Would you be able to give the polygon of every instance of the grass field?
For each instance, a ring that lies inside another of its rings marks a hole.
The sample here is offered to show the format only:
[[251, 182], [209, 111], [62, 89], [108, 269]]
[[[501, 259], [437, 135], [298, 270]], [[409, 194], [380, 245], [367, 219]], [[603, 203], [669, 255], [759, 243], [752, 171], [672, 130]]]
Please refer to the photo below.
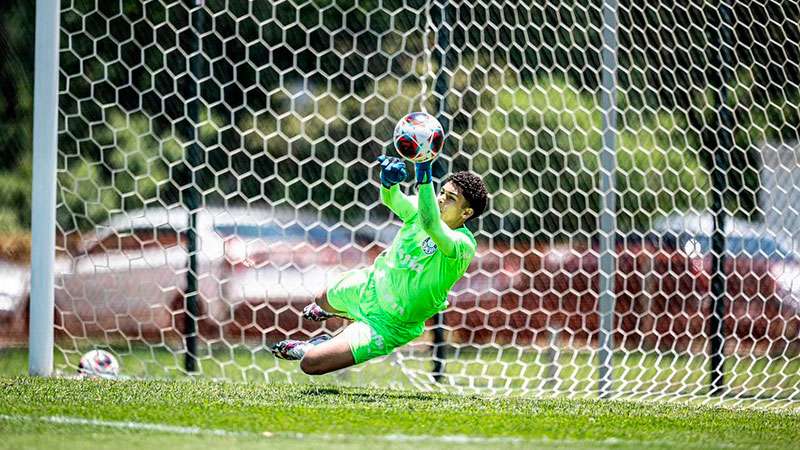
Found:
[[334, 448], [439, 448], [468, 449], [509, 447], [608, 448], [800, 448], [800, 415], [749, 410], [739, 410], [657, 403], [589, 400], [544, 400], [421, 393], [416, 391], [305, 385], [224, 383], [204, 381], [105, 381], [0, 377], [0, 449], [52, 448], [56, 449], [107, 448], [118, 450], [153, 448], [198, 448], [210, 449], [279, 447], [283, 449]]
[[[512, 348], [501, 350], [491, 348], [477, 349], [463, 348], [449, 353], [443, 383], [451, 390], [473, 393], [492, 388], [499, 392], [507, 390], [545, 395], [592, 395], [597, 389], [597, 360], [590, 351], [564, 350], [548, 355], [540, 351], [522, 351]], [[234, 351], [221, 350], [200, 355], [202, 378], [257, 383], [289, 383], [412, 388], [416, 385], [428, 385], [431, 371], [430, 352], [424, 350], [410, 358], [407, 352], [382, 361], [374, 361], [354, 369], [312, 379], [299, 372], [295, 363], [275, 359], [269, 352], [239, 348]], [[706, 356], [686, 354], [682, 355], [618, 351], [612, 357], [611, 389], [619, 395], [639, 399], [687, 398], [708, 393], [709, 365]], [[724, 375], [729, 405], [744, 404], [759, 406], [789, 406], [787, 396], [800, 401], [800, 357], [771, 359], [766, 357], [749, 358], [730, 356], [725, 360]], [[119, 358], [123, 373], [127, 376], [165, 379], [184, 379], [182, 354], [170, 352], [166, 348], [130, 345], [108, 348]], [[27, 374], [27, 350], [23, 348], [0, 348], [0, 376], [10, 377]], [[55, 351], [54, 361], [57, 368], [64, 368], [66, 376], [72, 374], [82, 351]], [[403, 358], [401, 367], [394, 358]]]

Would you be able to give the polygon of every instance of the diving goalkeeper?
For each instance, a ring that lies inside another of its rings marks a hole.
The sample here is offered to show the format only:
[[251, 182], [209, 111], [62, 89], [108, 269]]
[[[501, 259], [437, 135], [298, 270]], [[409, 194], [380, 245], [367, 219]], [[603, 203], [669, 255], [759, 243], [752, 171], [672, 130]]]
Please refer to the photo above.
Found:
[[336, 316], [354, 321], [333, 338], [323, 335], [307, 341], [283, 340], [270, 348], [277, 358], [300, 361], [301, 368], [306, 374], [320, 375], [358, 364], [387, 354], [423, 334], [425, 320], [448, 307], [447, 296], [452, 286], [463, 276], [476, 252], [476, 241], [471, 232], [464, 226], [466, 221], [479, 216], [486, 208], [488, 197], [487, 190], [481, 178], [471, 172], [456, 172], [446, 179], [437, 198], [432, 183], [431, 161], [416, 164], [417, 198], [409, 197], [402, 193], [398, 185], [407, 178], [405, 163], [399, 158], [380, 156], [381, 199], [404, 223], [390, 247], [382, 252], [371, 267], [346, 272], [337, 277], [315, 301], [304, 309], [303, 316], [306, 320], [323, 321]]

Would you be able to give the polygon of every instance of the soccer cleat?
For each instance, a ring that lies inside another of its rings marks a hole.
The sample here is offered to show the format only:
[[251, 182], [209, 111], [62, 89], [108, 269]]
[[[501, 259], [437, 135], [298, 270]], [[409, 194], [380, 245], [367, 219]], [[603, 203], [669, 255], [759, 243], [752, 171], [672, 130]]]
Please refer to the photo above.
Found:
[[306, 341], [295, 340], [289, 339], [281, 341], [273, 345], [270, 349], [274, 356], [281, 359], [290, 360], [301, 360], [309, 346], [313, 346], [318, 345], [331, 339], [331, 335], [323, 334]]
[[290, 360], [300, 360], [304, 355], [307, 346], [311, 345], [309, 342], [297, 340], [283, 340], [273, 345], [270, 349], [274, 356], [281, 359]]
[[313, 321], [324, 321], [335, 316], [325, 311], [315, 303], [311, 303], [304, 308], [302, 315], [306, 320]]

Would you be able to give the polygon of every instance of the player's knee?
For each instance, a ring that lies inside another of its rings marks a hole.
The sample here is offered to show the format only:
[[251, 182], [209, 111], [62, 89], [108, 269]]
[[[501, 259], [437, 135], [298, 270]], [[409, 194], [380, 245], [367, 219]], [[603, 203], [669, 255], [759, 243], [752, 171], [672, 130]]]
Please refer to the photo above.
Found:
[[327, 371], [324, 366], [323, 361], [319, 358], [306, 354], [303, 358], [300, 363], [300, 367], [303, 372], [308, 375], [321, 375], [327, 373]]

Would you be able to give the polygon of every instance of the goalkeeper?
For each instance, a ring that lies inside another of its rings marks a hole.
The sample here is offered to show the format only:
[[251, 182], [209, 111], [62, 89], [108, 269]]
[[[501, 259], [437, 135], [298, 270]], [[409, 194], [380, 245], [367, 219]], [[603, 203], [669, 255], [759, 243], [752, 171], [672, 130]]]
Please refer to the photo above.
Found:
[[464, 274], [476, 252], [476, 242], [472, 234], [464, 225], [467, 220], [479, 216], [486, 207], [488, 197], [485, 185], [477, 175], [469, 172], [456, 172], [446, 179], [437, 198], [432, 185], [431, 161], [416, 164], [417, 198], [405, 196], [397, 185], [407, 178], [405, 164], [400, 158], [380, 156], [379, 160], [381, 169], [381, 199], [404, 223], [390, 247], [382, 252], [371, 267], [346, 272], [337, 277], [315, 301], [304, 309], [303, 316], [306, 320], [321, 321], [337, 316], [354, 321], [333, 338], [323, 334], [308, 341], [284, 340], [272, 346], [271, 350], [277, 358], [300, 361], [301, 369], [309, 375], [320, 375], [358, 364], [387, 354], [423, 334], [425, 320], [448, 307], [447, 298], [449, 290]]

